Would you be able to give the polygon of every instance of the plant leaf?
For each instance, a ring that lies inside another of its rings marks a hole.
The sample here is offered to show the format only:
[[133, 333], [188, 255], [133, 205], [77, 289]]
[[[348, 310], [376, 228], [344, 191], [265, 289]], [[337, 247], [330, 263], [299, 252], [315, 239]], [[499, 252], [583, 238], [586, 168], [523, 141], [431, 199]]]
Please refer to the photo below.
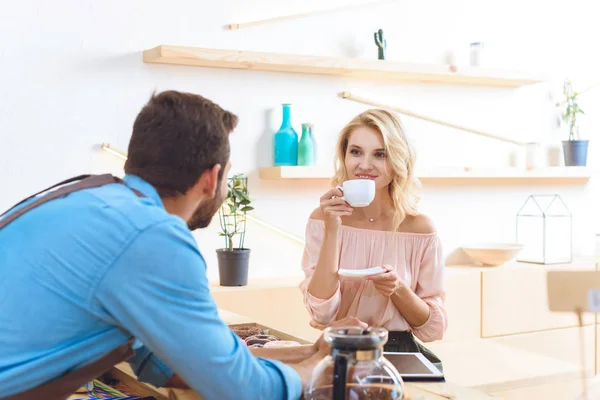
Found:
[[243, 192], [238, 189], [233, 189], [233, 193], [235, 198], [239, 200], [245, 199], [244, 198], [245, 196]]
[[246, 212], [254, 210], [254, 208], [250, 206], [246, 206], [241, 209], [242, 212]]
[[234, 191], [235, 197], [241, 200], [244, 200], [248, 199], [249, 201], [247, 194], [242, 190], [238, 189], [234, 189]]

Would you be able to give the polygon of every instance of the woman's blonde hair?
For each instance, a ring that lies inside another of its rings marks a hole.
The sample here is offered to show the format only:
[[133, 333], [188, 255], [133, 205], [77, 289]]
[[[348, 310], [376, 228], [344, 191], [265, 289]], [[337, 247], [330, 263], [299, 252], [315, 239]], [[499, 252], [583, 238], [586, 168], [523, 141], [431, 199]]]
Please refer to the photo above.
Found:
[[338, 139], [335, 160], [335, 173], [331, 183], [336, 187], [349, 178], [345, 166], [345, 159], [350, 135], [357, 128], [363, 126], [374, 129], [382, 135], [387, 159], [392, 170], [388, 172], [392, 179], [389, 185], [389, 193], [395, 209], [394, 218], [394, 230], [397, 230], [407, 215], [417, 215], [419, 198], [417, 192], [421, 185], [414, 172], [415, 160], [415, 154], [407, 139], [403, 125], [397, 115], [386, 110], [380, 109], [369, 109], [354, 117], [341, 131]]

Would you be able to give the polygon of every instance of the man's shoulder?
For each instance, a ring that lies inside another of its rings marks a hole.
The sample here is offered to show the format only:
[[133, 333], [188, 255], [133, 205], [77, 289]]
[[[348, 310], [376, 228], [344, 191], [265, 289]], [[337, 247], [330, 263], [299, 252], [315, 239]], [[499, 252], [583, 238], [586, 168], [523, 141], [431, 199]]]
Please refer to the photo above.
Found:
[[138, 197], [131, 189], [124, 185], [118, 184], [112, 184], [90, 190], [88, 194], [96, 198], [99, 202], [101, 207], [106, 208], [109, 218], [119, 220], [123, 222], [127, 221], [140, 231], [157, 224], [163, 223], [179, 225], [183, 222], [179, 217], [169, 214], [162, 205], [155, 203], [152, 199], [145, 197]]

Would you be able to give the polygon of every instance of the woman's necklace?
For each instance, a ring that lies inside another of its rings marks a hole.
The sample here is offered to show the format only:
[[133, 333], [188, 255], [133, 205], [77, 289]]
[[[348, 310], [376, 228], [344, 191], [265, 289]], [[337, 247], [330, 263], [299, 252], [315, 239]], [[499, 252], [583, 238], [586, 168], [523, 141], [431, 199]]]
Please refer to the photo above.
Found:
[[376, 222], [374, 221], [379, 218], [383, 215], [388, 211], [392, 209], [394, 207], [392, 206], [388, 209], [383, 211], [378, 215], [375, 217], [366, 217], [370, 223]]

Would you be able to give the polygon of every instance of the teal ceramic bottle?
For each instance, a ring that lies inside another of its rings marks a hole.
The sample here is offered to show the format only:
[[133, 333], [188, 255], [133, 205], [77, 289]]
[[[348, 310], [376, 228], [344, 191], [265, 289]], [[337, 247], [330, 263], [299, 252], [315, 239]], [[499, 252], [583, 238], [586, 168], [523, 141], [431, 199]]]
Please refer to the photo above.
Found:
[[315, 154], [314, 143], [312, 135], [312, 125], [308, 123], [302, 123], [302, 135], [299, 142], [298, 147], [298, 165], [305, 166], [315, 165]]
[[314, 152], [314, 164], [317, 164], [318, 162], [318, 153], [317, 142], [315, 138], [315, 132], [314, 125], [311, 124], [310, 129], [310, 134], [312, 141]]
[[274, 136], [274, 166], [294, 166], [298, 165], [298, 135], [291, 125], [291, 115], [290, 104], [282, 104], [282, 111], [283, 113], [281, 126]]

